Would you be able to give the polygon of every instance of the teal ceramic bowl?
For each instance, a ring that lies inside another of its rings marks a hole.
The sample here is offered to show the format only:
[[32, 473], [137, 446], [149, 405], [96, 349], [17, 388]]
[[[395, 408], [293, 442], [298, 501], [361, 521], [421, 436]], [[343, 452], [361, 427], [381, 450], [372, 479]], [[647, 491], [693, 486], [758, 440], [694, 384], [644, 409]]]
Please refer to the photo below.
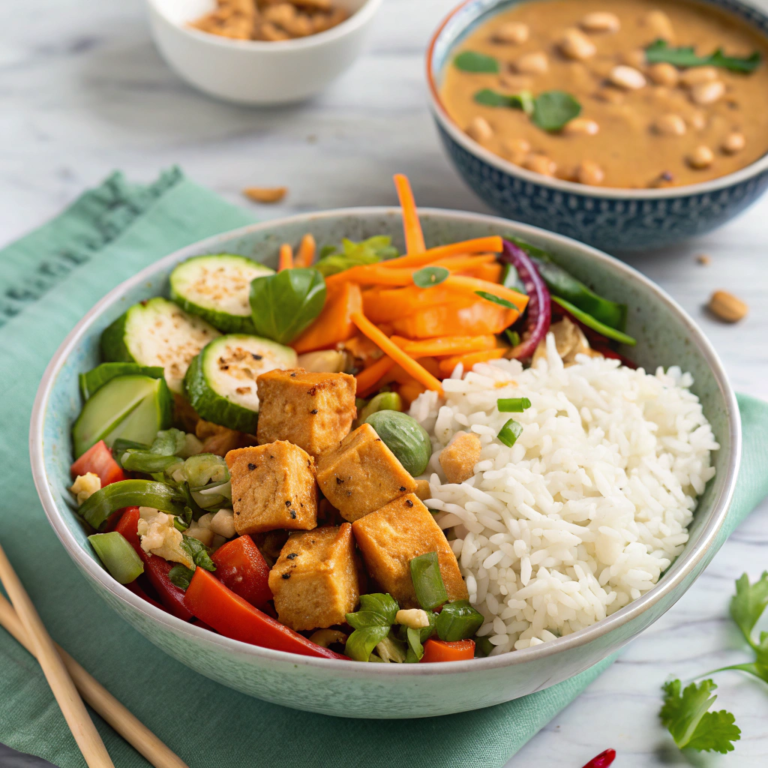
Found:
[[53, 358], [40, 385], [31, 424], [30, 445], [34, 479], [49, 521], [86, 580], [117, 613], [164, 651], [204, 675], [247, 694], [290, 707], [337, 716], [361, 718], [408, 718], [444, 715], [502, 703], [548, 687], [580, 673], [623, 646], [667, 611], [685, 592], [716, 553], [716, 535], [729, 509], [740, 459], [740, 421], [735, 397], [715, 352], [695, 324], [672, 299], [636, 271], [600, 252], [564, 237], [493, 217], [430, 209], [421, 212], [427, 244], [435, 245], [486, 235], [518, 236], [550, 251], [560, 264], [604, 295], [631, 306], [628, 331], [640, 341], [632, 356], [647, 369], [677, 365], [693, 374], [697, 393], [722, 448], [713, 456], [717, 472], [701, 498], [685, 550], [651, 591], [594, 626], [544, 644], [499, 656], [452, 664], [384, 665], [308, 658], [246, 645], [183, 622], [143, 601], [111, 578], [97, 560], [73, 510], [67, 489], [71, 459], [70, 427], [80, 408], [77, 374], [97, 365], [99, 333], [131, 304], [167, 292], [169, 273], [176, 264], [191, 256], [225, 251], [247, 255], [274, 265], [280, 242], [296, 242], [309, 231], [319, 243], [335, 243], [345, 236], [355, 240], [378, 234], [391, 234], [402, 248], [402, 224], [399, 209], [367, 208], [303, 216], [252, 226], [206, 240], [158, 261], [105, 296], [70, 333]]

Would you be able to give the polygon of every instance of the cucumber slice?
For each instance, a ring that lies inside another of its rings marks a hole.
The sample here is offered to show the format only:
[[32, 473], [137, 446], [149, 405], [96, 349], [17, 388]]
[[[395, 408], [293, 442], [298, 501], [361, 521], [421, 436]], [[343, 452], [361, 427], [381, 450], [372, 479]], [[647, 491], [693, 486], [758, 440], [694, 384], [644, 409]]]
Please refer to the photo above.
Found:
[[79, 381], [81, 393], [84, 401], [90, 398], [97, 390], [114, 378], [127, 375], [142, 375], [154, 378], [164, 378], [164, 371], [163, 367], [151, 367], [141, 366], [134, 363], [104, 363], [90, 371], [79, 375]]
[[196, 256], [177, 266], [170, 275], [171, 299], [188, 312], [199, 316], [224, 333], [254, 333], [249, 300], [250, 284], [253, 279], [274, 273], [272, 269], [243, 256], [228, 254]]
[[103, 332], [101, 339], [102, 354], [108, 362], [133, 362], [143, 366], [160, 366], [164, 368], [166, 381], [171, 391], [181, 394], [183, 390], [183, 379], [190, 362], [208, 342], [221, 334], [200, 318], [186, 313], [174, 303], [159, 296], [148, 301], [132, 306]]
[[246, 334], [231, 334], [215, 339], [194, 359], [188, 370], [185, 382], [187, 396], [193, 408], [204, 420], [242, 432], [255, 433], [259, 406], [256, 384], [257, 376], [269, 370], [295, 368], [297, 363], [297, 356], [294, 350], [267, 339]]
[[77, 458], [100, 440], [104, 440], [110, 447], [118, 437], [143, 443], [151, 443], [159, 430], [170, 428], [172, 417], [172, 398], [164, 380], [143, 376], [121, 376], [113, 379], [102, 387], [87, 401], [73, 427], [74, 454]]

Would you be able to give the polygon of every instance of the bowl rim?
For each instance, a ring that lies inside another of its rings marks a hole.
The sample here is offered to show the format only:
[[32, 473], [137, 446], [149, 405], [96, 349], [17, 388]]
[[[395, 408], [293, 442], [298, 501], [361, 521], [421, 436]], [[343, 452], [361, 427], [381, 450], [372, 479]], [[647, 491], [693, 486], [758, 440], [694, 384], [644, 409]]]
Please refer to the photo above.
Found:
[[[449, 23], [465, 7], [478, 2], [478, 0], [465, 0], [450, 11], [440, 23], [431, 37], [426, 51], [426, 74], [431, 111], [442, 128], [449, 133], [452, 139], [470, 154], [508, 175], [517, 176], [531, 183], [561, 192], [595, 198], [638, 201], [680, 198], [716, 192], [748, 180], [768, 170], [768, 152], [747, 166], [737, 171], [708, 181], [668, 188], [640, 190], [627, 188], [592, 186], [545, 176], [519, 166], [486, 149], [469, 137], [450, 117], [440, 98], [433, 66], [434, 50]], [[751, 4], [735, 0], [736, 4], [741, 5], [762, 18], [768, 28], [768, 15], [761, 9]], [[719, 6], [719, 0], [696, 0], [701, 3]], [[492, 0], [498, 4], [507, 0]], [[489, 8], [487, 12], [493, 14], [493, 10]]]
[[254, 646], [222, 636], [183, 621], [150, 604], [113, 579], [78, 543], [64, 521], [64, 512], [59, 510], [47, 480], [44, 458], [44, 429], [46, 408], [61, 368], [69, 355], [104, 311], [130, 290], [169, 266], [205, 250], [216, 248], [224, 240], [305, 222], [309, 230], [314, 221], [332, 218], [346, 218], [401, 216], [401, 209], [389, 207], [360, 207], [297, 215], [250, 225], [198, 241], [163, 257], [112, 289], [89, 310], [64, 339], [45, 370], [34, 402], [29, 435], [29, 447], [33, 479], [48, 521], [69, 554], [82, 571], [115, 598], [174, 633], [186, 635], [236, 655], [325, 669], [330, 673], [365, 672], [367, 676], [404, 675], [461, 674], [472, 670], [489, 671], [548, 657], [592, 642], [634, 619], [675, 590], [705, 556], [714, 543], [728, 511], [735, 489], [741, 457], [741, 421], [736, 398], [717, 353], [693, 320], [666, 292], [633, 268], [601, 251], [567, 237], [532, 226], [484, 214], [429, 208], [419, 209], [424, 217], [456, 223], [481, 224], [515, 229], [518, 234], [546, 240], [548, 244], [577, 250], [623, 274], [626, 279], [639, 283], [679, 317], [691, 340], [701, 351], [714, 376], [724, 401], [732, 450], [728, 460], [723, 484], [712, 504], [712, 513], [698, 541], [690, 552], [677, 558], [678, 570], [664, 577], [648, 592], [611, 615], [582, 630], [530, 648], [493, 656], [445, 664], [387, 665], [368, 664], [364, 668], [356, 661], [314, 658]]
[[150, 10], [171, 27], [190, 39], [203, 43], [230, 50], [251, 51], [265, 53], [270, 51], [274, 53], [315, 48], [326, 44], [331, 45], [336, 41], [356, 31], [368, 23], [380, 8], [383, 0], [364, 0], [363, 4], [345, 20], [334, 27], [306, 37], [280, 41], [241, 40], [219, 36], [173, 22], [159, 6], [157, 0], [145, 0]]

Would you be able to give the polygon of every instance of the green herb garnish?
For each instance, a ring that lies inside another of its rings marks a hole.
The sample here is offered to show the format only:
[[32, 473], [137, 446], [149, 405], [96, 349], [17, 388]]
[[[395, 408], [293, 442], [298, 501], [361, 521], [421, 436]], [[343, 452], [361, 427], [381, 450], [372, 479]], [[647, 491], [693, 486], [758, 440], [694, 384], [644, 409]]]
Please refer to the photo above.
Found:
[[519, 109], [529, 115], [533, 114], [534, 108], [534, 96], [528, 91], [524, 91], [514, 94], [506, 94], [495, 91], [492, 89], [483, 89], [474, 94], [474, 101], [479, 104], [492, 107], [503, 107], [515, 109]]
[[170, 569], [168, 576], [171, 582], [185, 591], [188, 587], [194, 574], [193, 570], [181, 564], [177, 564]]
[[452, 642], [472, 638], [483, 623], [485, 618], [466, 600], [460, 600], [445, 604], [437, 617], [435, 624], [438, 636], [443, 641]]
[[181, 545], [182, 549], [191, 557], [195, 565], [209, 571], [215, 571], [216, 567], [210, 557], [209, 550], [202, 542], [195, 538], [188, 536], [184, 536]]
[[390, 627], [388, 626], [372, 626], [356, 630], [347, 638], [345, 649], [345, 655], [354, 660], [367, 662], [371, 659], [371, 655], [376, 646], [389, 636]]
[[456, 68], [462, 71], [476, 73], [498, 73], [500, 70], [499, 62], [493, 57], [481, 53], [470, 51], [465, 51], [460, 53], [453, 59], [453, 63]]
[[727, 69], [735, 72], [750, 73], [756, 69], [761, 62], [761, 55], [757, 51], [745, 58], [726, 56], [720, 48], [708, 56], [698, 56], [693, 47], [670, 47], [664, 39], [658, 39], [646, 48], [646, 58], [648, 63], [669, 63], [679, 67], [688, 68], [706, 66], [712, 66]]
[[501, 398], [497, 400], [497, 407], [500, 412], [505, 412], [520, 413], [531, 407], [531, 402], [528, 398], [523, 397], [519, 398]]
[[413, 281], [416, 286], [422, 288], [429, 288], [440, 284], [446, 280], [450, 274], [449, 270], [444, 267], [424, 267], [413, 274]]
[[518, 309], [515, 305], [505, 299], [485, 291], [475, 291], [475, 294], [486, 300], [508, 309]]
[[360, 242], [354, 242], [345, 238], [342, 240], [341, 249], [329, 245], [322, 248], [315, 268], [325, 277], [345, 271], [356, 266], [370, 265], [399, 256], [399, 252], [391, 243], [391, 236], [374, 236]]
[[418, 602], [423, 609], [429, 611], [447, 602], [448, 596], [441, 574], [437, 552], [430, 552], [414, 558], [410, 561], [411, 577]]
[[507, 339], [512, 347], [518, 346], [521, 342], [520, 334], [516, 331], [505, 329], [504, 334]]
[[735, 724], [735, 719], [732, 714], [724, 710], [713, 712], [708, 711], [718, 697], [709, 694], [718, 687], [708, 678], [697, 685], [693, 683], [683, 690], [680, 680], [672, 680], [664, 685], [665, 701], [660, 713], [661, 721], [669, 730], [679, 748], [689, 748], [701, 751], [716, 751], [724, 754], [734, 749], [733, 742], [739, 740], [741, 731]]
[[531, 119], [536, 126], [546, 131], [559, 131], [571, 120], [577, 117], [581, 112], [581, 105], [573, 96], [565, 92], [557, 90], [551, 90], [543, 93], [536, 97], [534, 103], [534, 108]]
[[511, 419], [509, 419], [498, 433], [498, 439], [508, 447], [512, 448], [523, 431], [523, 427], [517, 422]]

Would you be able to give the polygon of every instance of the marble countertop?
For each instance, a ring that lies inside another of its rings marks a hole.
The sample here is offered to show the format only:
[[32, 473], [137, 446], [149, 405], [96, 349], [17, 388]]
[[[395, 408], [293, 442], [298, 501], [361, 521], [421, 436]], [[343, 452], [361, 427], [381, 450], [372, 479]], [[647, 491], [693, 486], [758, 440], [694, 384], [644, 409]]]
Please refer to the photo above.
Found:
[[[386, 0], [366, 55], [325, 94], [301, 106], [267, 110], [241, 108], [207, 99], [179, 81], [154, 50], [141, 0], [107, 3], [96, 0], [32, 0], [0, 4], [0, 247], [48, 219], [117, 167], [132, 179], [149, 181], [163, 168], [178, 163], [189, 176], [238, 204], [248, 205], [239, 192], [246, 186], [288, 186], [290, 191], [281, 205], [253, 209], [266, 219], [296, 212], [354, 205], [395, 204], [392, 173], [408, 172], [420, 205], [477, 211], [488, 211], [458, 177], [443, 154], [426, 107], [422, 59], [427, 37], [456, 0]], [[727, 612], [736, 577], [746, 571], [754, 580], [768, 565], [768, 504], [763, 504], [727, 543], [704, 574], [676, 606], [629, 647], [619, 661], [509, 762], [509, 767], [576, 768], [607, 747], [617, 748], [620, 768], [676, 765], [757, 767], [768, 765], [768, 688], [734, 673], [718, 675], [718, 705], [733, 711], [744, 735], [730, 756], [682, 756], [657, 721], [661, 685], [670, 674], [684, 679], [746, 658]], [[699, 322], [715, 345], [738, 391], [768, 397], [768, 266], [765, 243], [768, 196], [733, 223], [711, 235], [662, 252], [632, 255], [628, 261], [661, 285]], [[717, 322], [703, 307], [712, 291], [721, 288], [734, 292], [750, 305], [750, 315], [736, 327]], [[694, 257], [704, 252], [712, 259], [708, 266], [699, 265]]]

